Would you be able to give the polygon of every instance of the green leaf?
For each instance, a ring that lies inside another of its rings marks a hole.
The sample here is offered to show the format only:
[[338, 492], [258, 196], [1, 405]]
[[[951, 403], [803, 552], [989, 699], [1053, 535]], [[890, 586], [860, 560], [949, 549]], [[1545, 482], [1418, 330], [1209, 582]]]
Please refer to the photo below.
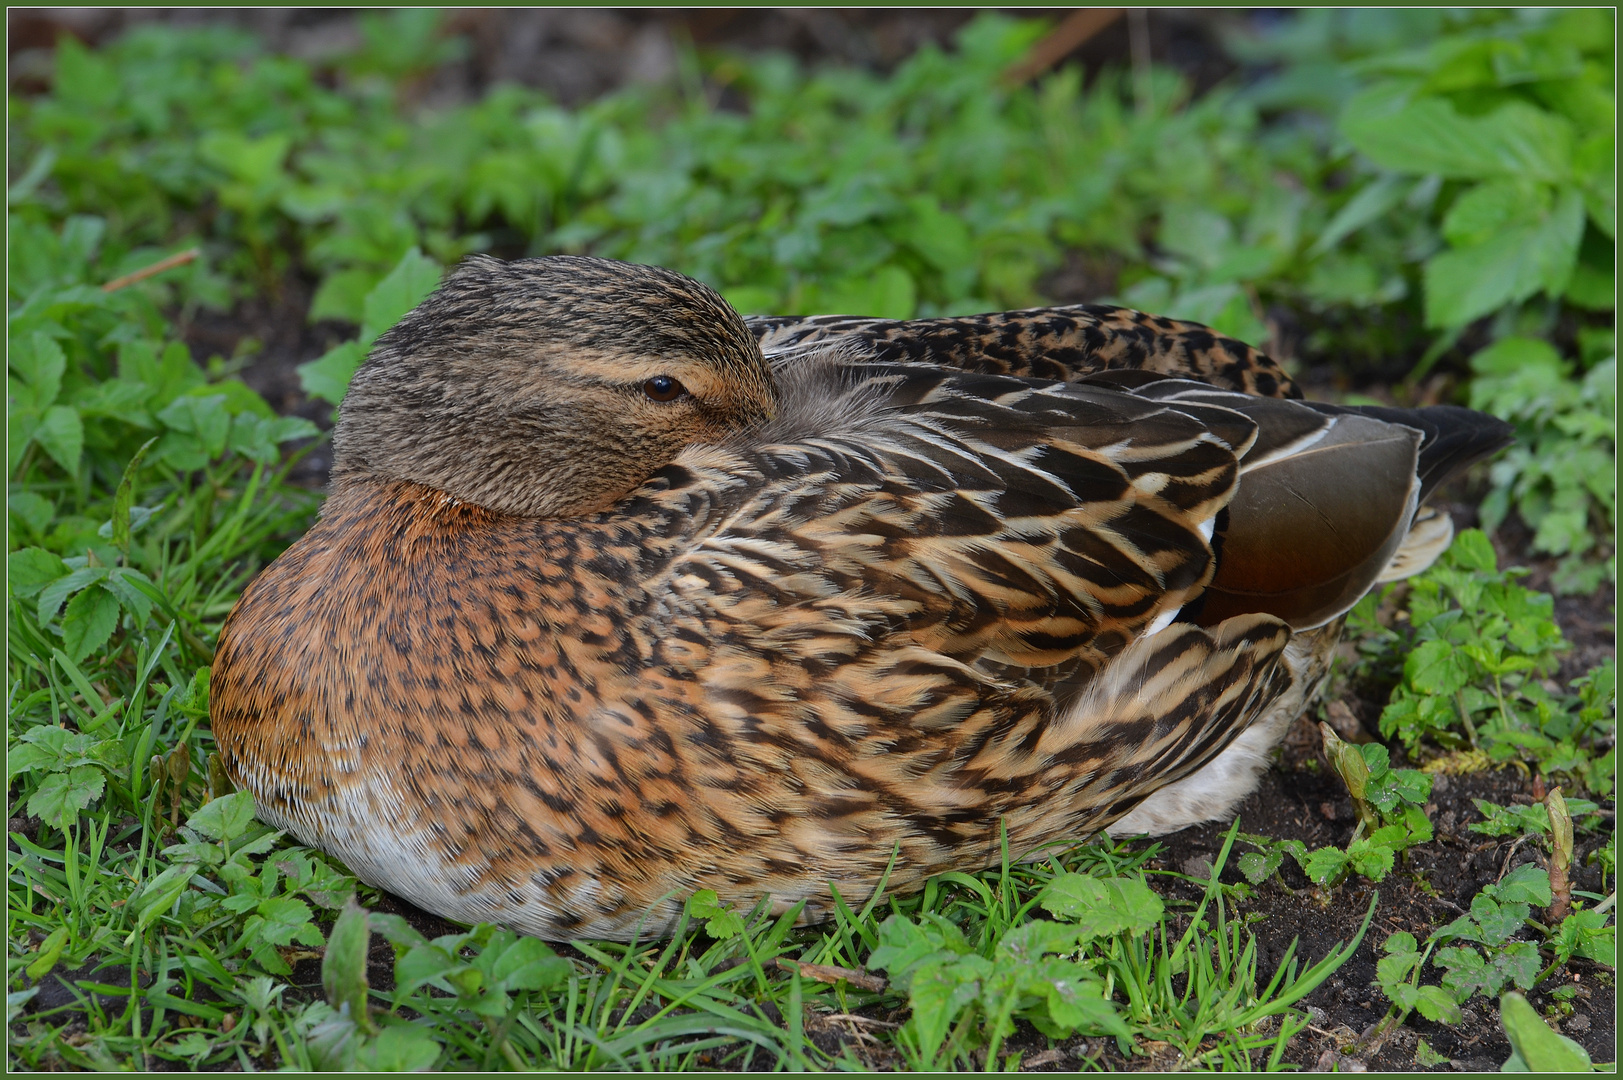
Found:
[[946, 920], [925, 918], [922, 925], [900, 915], [890, 915], [879, 927], [879, 947], [874, 950], [866, 964], [869, 970], [884, 970], [890, 975], [890, 984], [900, 990], [907, 990], [914, 970], [925, 962], [943, 955], [961, 955], [969, 952], [970, 948], [957, 927]]
[[187, 818], [187, 827], [211, 839], [228, 841], [233, 840], [245, 833], [253, 821], [255, 809], [253, 795], [245, 790], [211, 800]]
[[370, 942], [367, 911], [356, 903], [352, 896], [336, 921], [325, 945], [321, 968], [323, 988], [329, 1003], [342, 1013], [347, 1007], [348, 1014], [363, 1031], [375, 1030], [368, 1013], [367, 955]]
[[1404, 666], [1405, 677], [1414, 689], [1424, 693], [1445, 696], [1450, 696], [1467, 684], [1471, 673], [1469, 661], [1448, 641], [1433, 640], [1423, 642], [1406, 658]]
[[1408, 185], [1412, 183], [1396, 173], [1383, 173], [1366, 185], [1338, 211], [1309, 251], [1309, 257], [1315, 257], [1327, 253], [1344, 238], [1385, 215], [1400, 201]]
[[363, 348], [368, 346], [426, 298], [440, 282], [442, 270], [439, 264], [413, 246], [401, 259], [394, 269], [367, 294], [363, 307], [362, 331], [360, 341]]
[[157, 918], [169, 911], [189, 883], [196, 869], [194, 864], [184, 863], [172, 866], [143, 884], [127, 907], [137, 915], [137, 929], [143, 930]]
[[78, 663], [107, 642], [117, 625], [120, 604], [117, 596], [105, 587], [91, 587], [82, 591], [69, 602], [62, 621], [64, 650], [74, 663]]
[[61, 955], [68, 940], [69, 932], [67, 926], [59, 926], [48, 935], [39, 945], [36, 950], [36, 957], [24, 970], [30, 979], [37, 981], [53, 969]]
[[1424, 1038], [1420, 1038], [1417, 1043], [1414, 1060], [1417, 1066], [1428, 1069], [1445, 1064], [1450, 1060], [1447, 1056], [1436, 1051], [1428, 1044]]
[[1517, 941], [1507, 944], [1493, 959], [1494, 968], [1506, 976], [1511, 983], [1522, 989], [1531, 989], [1542, 967], [1542, 963], [1537, 946], [1531, 942]]
[[1072, 921], [1084, 938], [1107, 937], [1120, 933], [1143, 933], [1159, 921], [1163, 911], [1162, 901], [1140, 878], [1099, 878], [1084, 874], [1066, 873], [1056, 878], [1044, 888], [1040, 901], [1041, 906], [1055, 916]]
[[1431, 327], [1461, 326], [1511, 303], [1523, 301], [1541, 289], [1554, 298], [1564, 291], [1576, 265], [1584, 221], [1582, 197], [1570, 189], [1560, 196], [1552, 212], [1539, 223], [1506, 229], [1482, 243], [1445, 252], [1429, 260], [1424, 267], [1426, 322]]
[[440, 978], [465, 966], [461, 960], [452, 956], [439, 946], [431, 943], [426, 943], [411, 948], [396, 960], [395, 979], [397, 993], [406, 994], [427, 983]]
[[64, 405], [54, 405], [45, 411], [32, 438], [71, 476], [77, 476], [84, 438], [84, 429], [79, 413], [71, 407]]
[[501, 952], [491, 968], [492, 979], [508, 990], [546, 990], [567, 980], [572, 969], [568, 961], [556, 953], [540, 939], [525, 936], [517, 938]]
[[350, 381], [365, 359], [365, 351], [359, 343], [351, 341], [336, 346], [317, 360], [297, 366], [301, 386], [305, 393], [336, 405], [341, 403]]
[[131, 538], [131, 509], [133, 502], [133, 485], [134, 477], [148, 452], [159, 440], [155, 437], [146, 441], [137, 451], [127, 465], [116, 490], [112, 518], [112, 539], [115, 547], [127, 557]]
[[1326, 885], [1348, 865], [1349, 858], [1347, 853], [1335, 847], [1328, 847], [1313, 850], [1302, 864], [1303, 872], [1312, 880], [1321, 885]]
[[1041, 968], [1024, 970], [1030, 977], [1022, 980], [1022, 991], [1044, 995], [1049, 1018], [1063, 1030], [1055, 1036], [1068, 1039], [1072, 1034], [1130, 1036], [1132, 1031], [1106, 996], [1104, 983], [1080, 965], [1059, 961], [1050, 961]]
[[364, 1045], [356, 1052], [355, 1067], [363, 1071], [386, 1072], [423, 1072], [431, 1070], [440, 1057], [441, 1048], [427, 1031], [410, 1024], [392, 1024], [384, 1029], [374, 1040]]
[[106, 579], [110, 571], [104, 567], [83, 567], [51, 583], [41, 590], [37, 608], [37, 618], [42, 626], [54, 620], [64, 601], [72, 594], [92, 584]]
[[1495, 885], [1489, 886], [1495, 899], [1501, 903], [1526, 903], [1541, 907], [1548, 906], [1552, 898], [1550, 879], [1547, 870], [1532, 864], [1523, 864], [1513, 869]]
[[1462, 116], [1451, 102], [1437, 97], [1410, 101], [1402, 91], [1383, 85], [1360, 94], [1348, 103], [1339, 127], [1355, 148], [1382, 167], [1405, 174], [1434, 174], [1449, 178], [1476, 179], [1499, 176], [1524, 177], [1558, 184], [1569, 179], [1572, 170], [1573, 132], [1569, 122], [1521, 101], [1512, 102], [1483, 117]]
[[1415, 1007], [1426, 1019], [1447, 1024], [1457, 1024], [1463, 1021], [1463, 1011], [1446, 990], [1438, 986], [1423, 986], [1418, 988], [1418, 994]]
[[12, 595], [22, 598], [30, 597], [41, 591], [50, 583], [68, 575], [69, 571], [62, 559], [54, 554], [37, 547], [30, 547], [9, 553], [7, 580]]
[[368, 920], [371, 930], [381, 935], [393, 945], [403, 949], [423, 947], [429, 944], [428, 939], [398, 915], [375, 913], [369, 913]]
[[1434, 955], [1434, 963], [1445, 970], [1441, 983], [1454, 994], [1456, 1001], [1464, 1001], [1479, 991], [1490, 996], [1498, 993], [1505, 981], [1504, 973], [1493, 969], [1476, 949], [1464, 946], [1439, 948]]
[[1282, 852], [1270, 851], [1265, 853], [1249, 852], [1242, 854], [1238, 860], [1238, 865], [1242, 873], [1252, 885], [1259, 885], [1270, 877], [1279, 867], [1283, 860]]
[[308, 905], [299, 899], [283, 896], [264, 900], [258, 905], [257, 914], [263, 922], [256, 927], [259, 938], [272, 946], [287, 946], [310, 921], [312, 912]]
[[1490, 946], [1502, 945], [1521, 929], [1529, 913], [1529, 907], [1526, 903], [1509, 902], [1502, 904], [1497, 902], [1484, 893], [1479, 893], [1473, 900], [1471, 907], [1471, 917], [1481, 929], [1480, 942]]
[[1500, 1012], [1502, 1025], [1512, 1046], [1512, 1054], [1501, 1070], [1508, 1072], [1590, 1072], [1592, 1064], [1589, 1054], [1576, 1042], [1551, 1030], [1521, 994], [1512, 992], [1501, 997]]
[[64, 830], [77, 820], [79, 812], [102, 794], [105, 786], [105, 778], [101, 770], [95, 766], [86, 765], [73, 768], [70, 772], [49, 774], [30, 798], [27, 805], [28, 813]]
[[156, 414], [157, 419], [172, 431], [192, 436], [198, 450], [208, 461], [223, 455], [231, 423], [231, 413], [226, 407], [226, 394], [215, 393], [200, 396], [188, 394], [181, 395]]
[[29, 491], [17, 491], [8, 495], [7, 500], [9, 513], [16, 516], [26, 527], [36, 534], [43, 534], [55, 515], [56, 507], [54, 503], [37, 493]]
[[935, 960], [922, 965], [912, 978], [909, 994], [912, 1018], [926, 1062], [933, 1062], [947, 1031], [963, 1010], [981, 996], [982, 980], [992, 976], [993, 964], [980, 956], [968, 955]]
[[9, 344], [8, 365], [26, 381], [32, 391], [32, 406], [37, 409], [43, 409], [54, 403], [59, 395], [61, 382], [66, 366], [66, 357], [59, 343], [44, 332], [37, 331]]
[[717, 893], [713, 890], [700, 890], [690, 899], [688, 909], [692, 917], [706, 920], [706, 933], [718, 940], [726, 940], [744, 933], [744, 924], [740, 915], [720, 904]]

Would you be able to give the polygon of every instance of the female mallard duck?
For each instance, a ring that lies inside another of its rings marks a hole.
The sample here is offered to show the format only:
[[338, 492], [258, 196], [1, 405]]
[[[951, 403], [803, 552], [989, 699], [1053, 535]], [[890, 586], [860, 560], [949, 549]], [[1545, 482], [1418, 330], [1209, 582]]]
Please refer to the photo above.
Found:
[[666, 932], [688, 893], [707, 887], [738, 907], [769, 894], [777, 911], [803, 900], [808, 921], [830, 911], [830, 883], [859, 905], [894, 862], [889, 888], [998, 861], [1002, 825], [1014, 855], [1097, 830], [1163, 832], [1222, 814], [1251, 789], [1264, 756], [1319, 682], [1345, 612], [1374, 582], [1421, 567], [1448, 543], [1447, 518], [1416, 511], [1438, 482], [1509, 440], [1505, 424], [1459, 408], [1392, 410], [1308, 404], [1267, 357], [1203, 328], [1095, 305], [926, 322], [743, 320], [710, 288], [667, 270], [572, 256], [505, 262], [476, 256], [381, 340], [352, 382], [336, 433], [332, 494], [318, 523], [247, 588], [221, 633], [213, 679], [213, 730], [228, 771], [257, 798], [260, 817], [339, 857], [364, 880], [455, 920], [492, 920], [547, 939]]

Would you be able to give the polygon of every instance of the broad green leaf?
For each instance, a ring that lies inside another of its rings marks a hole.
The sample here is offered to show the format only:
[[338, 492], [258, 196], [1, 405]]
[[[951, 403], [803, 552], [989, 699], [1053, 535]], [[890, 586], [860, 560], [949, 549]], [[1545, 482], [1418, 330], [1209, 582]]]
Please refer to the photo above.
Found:
[[1423, 986], [1418, 988], [1417, 999], [1414, 1006], [1426, 1019], [1447, 1024], [1459, 1024], [1463, 1018], [1462, 1011], [1451, 995], [1444, 988], [1437, 986]]
[[1465, 248], [1484, 243], [1508, 229], [1539, 224], [1548, 213], [1554, 196], [1548, 185], [1531, 184], [1515, 179], [1498, 179], [1477, 185], [1457, 198], [1443, 219], [1442, 232], [1454, 247]]
[[1494, 968], [1504, 973], [1509, 982], [1521, 989], [1531, 989], [1543, 965], [1537, 946], [1533, 942], [1515, 941], [1504, 946], [1493, 959]]
[[210, 461], [223, 454], [231, 423], [231, 414], [226, 405], [226, 395], [221, 392], [203, 395], [183, 394], [157, 413], [157, 419], [173, 431], [192, 436], [200, 452]]
[[8, 566], [7, 580], [11, 593], [20, 598], [27, 598], [40, 592], [50, 583], [68, 575], [70, 571], [60, 557], [37, 547], [30, 547], [9, 553], [7, 562]]
[[336, 405], [341, 403], [349, 382], [365, 358], [365, 352], [357, 342], [351, 341], [338, 345], [316, 360], [296, 367], [302, 389], [308, 394]]
[[1333, 847], [1327, 847], [1313, 850], [1302, 864], [1303, 872], [1312, 880], [1322, 885], [1326, 884], [1349, 864], [1348, 853]]
[[1427, 261], [1424, 270], [1427, 326], [1450, 327], [1462, 325], [1511, 303], [1521, 302], [1541, 290], [1553, 297], [1563, 293], [1576, 264], [1584, 220], [1583, 202], [1577, 191], [1568, 190], [1559, 197], [1553, 210], [1539, 223], [1508, 228], [1477, 245], [1450, 250]]
[[368, 346], [426, 298], [440, 282], [442, 270], [439, 264], [413, 247], [401, 259], [394, 269], [367, 294], [363, 307], [362, 331], [360, 340], [363, 347]]
[[991, 976], [994, 970], [992, 963], [979, 956], [968, 955], [939, 959], [925, 963], [913, 976], [909, 992], [913, 1023], [927, 1062], [933, 1062], [947, 1031], [963, 1010], [980, 996], [983, 980]]
[[1282, 862], [1282, 854], [1276, 851], [1266, 853], [1250, 852], [1242, 854], [1238, 860], [1238, 865], [1242, 873], [1252, 885], [1259, 885], [1273, 874]]
[[299, 899], [283, 896], [264, 900], [258, 905], [257, 914], [264, 921], [258, 927], [259, 936], [267, 943], [277, 946], [285, 946], [291, 944], [295, 937], [310, 921], [312, 912], [308, 905]]
[[1498, 903], [1486, 895], [1480, 893], [1472, 899], [1471, 916], [1481, 929], [1481, 940], [1485, 945], [1496, 946], [1502, 945], [1521, 929], [1529, 913], [1529, 907], [1526, 903], [1512, 902]]
[[69, 931], [67, 926], [58, 926], [36, 948], [36, 957], [24, 970], [30, 979], [37, 981], [54, 968], [68, 940]]
[[1119, 933], [1142, 933], [1158, 923], [1164, 908], [1161, 900], [1140, 878], [1100, 878], [1082, 874], [1066, 873], [1056, 878], [1045, 887], [1040, 902], [1041, 906], [1055, 916], [1072, 921], [1084, 937], [1107, 937]]
[[1074, 948], [1082, 934], [1076, 926], [1044, 920], [1034, 920], [1005, 933], [996, 946], [995, 960], [1000, 963], [1007, 961], [1022, 965], [1037, 963], [1044, 954], [1067, 951]]
[[255, 807], [252, 794], [246, 790], [214, 799], [202, 806], [187, 819], [187, 827], [214, 840], [234, 840], [246, 832], [253, 820]]
[[312, 299], [308, 317], [311, 322], [330, 319], [360, 324], [364, 317], [366, 297], [380, 280], [379, 272], [364, 268], [349, 268], [327, 274]]
[[1340, 122], [1341, 131], [1359, 151], [1384, 168], [1409, 174], [1435, 174], [1450, 178], [1475, 179], [1499, 176], [1521, 176], [1557, 184], [1569, 179], [1572, 171], [1573, 133], [1570, 122], [1523, 102], [1512, 102], [1480, 118], [1461, 115], [1449, 101], [1439, 98], [1411, 99], [1387, 85], [1362, 93], [1349, 102]]
[[465, 966], [461, 960], [450, 955], [443, 948], [433, 944], [425, 944], [411, 948], [396, 961], [395, 977], [397, 993], [408, 993], [425, 984], [442, 977]]
[[347, 1007], [349, 1015], [362, 1030], [375, 1030], [368, 1013], [367, 955], [370, 942], [367, 912], [351, 898], [335, 923], [325, 945], [321, 968], [323, 988], [329, 1004], [341, 1012]]
[[29, 814], [64, 830], [77, 819], [79, 812], [102, 794], [105, 786], [105, 778], [101, 770], [94, 766], [87, 765], [77, 767], [66, 773], [55, 773], [48, 775], [28, 801], [27, 810]]
[[1541, 907], [1548, 906], [1552, 898], [1550, 878], [1547, 870], [1533, 864], [1523, 864], [1510, 871], [1493, 887], [1495, 899], [1502, 903], [1526, 903]]
[[171, 866], [156, 877], [144, 883], [128, 906], [137, 915], [137, 929], [143, 930], [157, 918], [168, 912], [187, 886], [197, 868], [194, 864], [185, 863]]
[[357, 1069], [376, 1072], [423, 1072], [431, 1070], [440, 1057], [441, 1048], [428, 1032], [413, 1025], [398, 1023], [387, 1027], [373, 1040], [360, 1047], [356, 1052], [354, 1062]]
[[1066, 1031], [1058, 1037], [1066, 1038], [1073, 1034], [1131, 1036], [1131, 1030], [1106, 995], [1104, 983], [1091, 975], [1086, 968], [1062, 961], [1050, 961], [1040, 969], [1026, 969], [1032, 977], [1023, 981], [1023, 991], [1045, 995], [1050, 1019]]
[[43, 410], [54, 403], [59, 395], [61, 382], [66, 366], [66, 357], [59, 343], [46, 333], [37, 331], [9, 344], [8, 363], [28, 384], [33, 392], [33, 407]]
[[58, 465], [71, 476], [77, 476], [83, 447], [84, 431], [80, 415], [74, 408], [64, 405], [54, 405], [45, 411], [33, 435], [34, 439]]
[[1588, 1052], [1574, 1041], [1551, 1030], [1521, 994], [1512, 992], [1501, 997], [1500, 1012], [1502, 1025], [1512, 1046], [1512, 1056], [1501, 1068], [1506, 1072], [1590, 1072], [1592, 1065]]
[[922, 925], [900, 915], [890, 915], [879, 927], [879, 947], [874, 950], [865, 965], [871, 970], [884, 970], [889, 974], [891, 985], [903, 991], [908, 988], [913, 971], [926, 961], [945, 954], [959, 955], [969, 952], [969, 947], [956, 927], [943, 921], [925, 920]]
[[1405, 660], [1404, 673], [1411, 686], [1425, 693], [1445, 696], [1452, 695], [1466, 684], [1470, 676], [1470, 668], [1468, 662], [1453, 645], [1445, 641], [1433, 640], [1421, 643]]
[[400, 915], [374, 913], [369, 914], [368, 921], [372, 931], [380, 934], [393, 945], [406, 949], [428, 946], [428, 939], [406, 922]]
[[689, 912], [695, 918], [706, 920], [706, 931], [710, 936], [719, 940], [726, 940], [744, 933], [744, 924], [741, 916], [720, 903], [717, 894], [712, 890], [700, 890], [689, 900]]
[[491, 968], [492, 978], [509, 990], [545, 990], [567, 979], [571, 970], [570, 964], [539, 939], [525, 936], [519, 937], [502, 951]]
[[57, 511], [55, 504], [40, 494], [29, 491], [17, 491], [9, 494], [7, 498], [9, 514], [14, 515], [36, 534], [43, 534]]
[[117, 625], [120, 606], [118, 597], [106, 587], [93, 586], [82, 591], [68, 603], [62, 619], [64, 650], [76, 664], [100, 648], [108, 641]]

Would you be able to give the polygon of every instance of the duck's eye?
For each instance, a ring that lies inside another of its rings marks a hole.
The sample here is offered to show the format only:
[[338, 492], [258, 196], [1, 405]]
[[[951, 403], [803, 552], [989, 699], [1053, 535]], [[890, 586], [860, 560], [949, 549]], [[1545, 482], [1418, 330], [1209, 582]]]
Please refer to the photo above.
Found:
[[678, 380], [666, 375], [659, 375], [647, 380], [643, 385], [643, 392], [651, 399], [657, 402], [671, 402], [686, 392], [686, 388]]

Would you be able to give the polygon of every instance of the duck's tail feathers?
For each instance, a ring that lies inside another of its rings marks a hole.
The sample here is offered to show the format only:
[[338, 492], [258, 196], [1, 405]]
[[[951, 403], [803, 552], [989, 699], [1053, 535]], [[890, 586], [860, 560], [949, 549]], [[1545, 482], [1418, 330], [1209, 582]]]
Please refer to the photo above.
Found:
[[1416, 429], [1422, 434], [1416, 474], [1420, 482], [1420, 501], [1425, 502], [1438, 488], [1473, 464], [1512, 444], [1516, 438], [1512, 425], [1496, 417], [1470, 409], [1448, 405], [1409, 409], [1374, 406], [1340, 406], [1316, 402], [1303, 402], [1311, 409], [1329, 415], [1353, 413]]
[[1421, 506], [1403, 541], [1376, 580], [1377, 585], [1406, 579], [1423, 572], [1433, 564], [1451, 544], [1454, 534], [1453, 522], [1447, 513], [1435, 507]]
[[1296, 631], [1319, 627], [1347, 612], [1375, 583], [1422, 570], [1448, 544], [1450, 528], [1442, 521], [1416, 517], [1422, 501], [1447, 479], [1511, 441], [1511, 427], [1494, 417], [1449, 405], [1414, 410], [1287, 401], [1228, 393], [1189, 381], [1170, 380], [1137, 387], [1132, 393], [1189, 409], [1222, 409], [1246, 414], [1258, 428], [1254, 443], [1240, 448], [1240, 481], [1216, 528], [1217, 569], [1210, 585], [1185, 616], [1208, 626], [1245, 612], [1267, 612], [1286, 620]]

